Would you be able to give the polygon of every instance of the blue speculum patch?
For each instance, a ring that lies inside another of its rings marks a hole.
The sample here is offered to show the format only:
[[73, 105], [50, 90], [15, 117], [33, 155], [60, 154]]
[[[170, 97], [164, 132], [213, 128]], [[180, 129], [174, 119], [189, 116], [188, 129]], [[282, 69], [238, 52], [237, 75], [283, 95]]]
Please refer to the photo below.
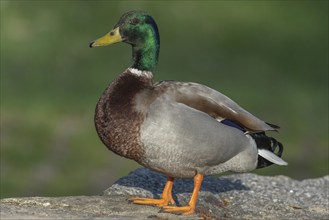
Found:
[[244, 132], [246, 131], [241, 125], [235, 122], [228, 119], [225, 119], [220, 122], [228, 126], [236, 128]]

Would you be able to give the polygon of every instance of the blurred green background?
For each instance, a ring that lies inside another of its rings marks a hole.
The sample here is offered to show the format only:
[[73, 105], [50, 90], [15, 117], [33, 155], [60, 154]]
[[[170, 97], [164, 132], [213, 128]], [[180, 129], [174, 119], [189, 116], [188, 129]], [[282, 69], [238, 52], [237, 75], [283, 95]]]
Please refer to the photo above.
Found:
[[155, 78], [159, 80], [172, 79], [202, 83], [222, 92], [259, 117], [282, 127], [281, 132], [272, 134], [285, 145], [284, 158], [290, 165], [286, 167], [272, 166], [255, 172], [264, 175], [287, 175], [295, 179], [314, 178], [328, 174], [328, 1], [158, 1], [1, 1], [1, 197], [83, 195], [100, 194], [117, 179], [139, 166], [135, 162], [122, 158], [107, 150], [99, 140], [94, 128], [93, 119], [95, 105], [106, 86], [131, 63], [131, 47], [126, 44], [117, 44], [110, 47], [90, 49], [88, 43], [108, 32], [115, 24], [123, 13], [130, 10], [145, 10], [155, 18], [159, 27], [161, 39], [160, 61]]

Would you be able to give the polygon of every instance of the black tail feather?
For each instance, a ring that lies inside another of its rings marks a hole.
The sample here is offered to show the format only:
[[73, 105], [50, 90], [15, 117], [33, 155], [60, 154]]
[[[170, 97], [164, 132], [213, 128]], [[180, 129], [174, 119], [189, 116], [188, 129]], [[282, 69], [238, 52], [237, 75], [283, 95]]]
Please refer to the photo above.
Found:
[[[252, 136], [256, 143], [258, 149], [265, 149], [272, 152], [276, 155], [281, 158], [283, 151], [283, 145], [275, 139], [271, 137], [266, 136], [265, 132], [260, 132], [262, 133], [257, 133], [249, 134]], [[258, 161], [257, 168], [261, 168], [269, 166], [273, 164], [273, 163], [260, 156], [258, 156]]]

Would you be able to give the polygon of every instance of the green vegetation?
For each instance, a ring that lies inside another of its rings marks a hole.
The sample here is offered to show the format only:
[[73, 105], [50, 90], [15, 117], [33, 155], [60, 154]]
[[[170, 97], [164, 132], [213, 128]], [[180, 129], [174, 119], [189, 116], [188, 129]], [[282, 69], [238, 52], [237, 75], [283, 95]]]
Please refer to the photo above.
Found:
[[285, 145], [284, 159], [290, 163], [288, 167], [272, 166], [255, 172], [265, 175], [287, 175], [297, 179], [317, 177], [328, 174], [328, 1], [322, 1], [183, 1], [46, 1], [1, 1], [1, 197], [26, 196], [30, 195], [47, 196], [99, 194], [119, 177], [125, 175], [138, 166], [135, 162], [119, 157], [106, 149], [98, 139], [93, 123], [94, 108], [101, 93], [110, 82], [130, 64], [131, 50], [130, 45], [118, 44], [110, 47], [90, 49], [88, 44], [111, 29], [123, 13], [129, 10], [143, 10], [152, 14], [159, 26], [161, 42], [159, 65], [157, 69], [156, 80], [172, 79], [202, 83], [222, 92], [259, 117], [282, 127], [280, 134], [272, 134]]

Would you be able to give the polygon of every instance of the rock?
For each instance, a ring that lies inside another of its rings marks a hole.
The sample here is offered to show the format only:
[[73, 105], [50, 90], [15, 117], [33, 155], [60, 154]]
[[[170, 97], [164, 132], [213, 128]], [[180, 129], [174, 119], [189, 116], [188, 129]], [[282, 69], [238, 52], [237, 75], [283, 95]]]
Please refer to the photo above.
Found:
[[[133, 197], [150, 197], [159, 198], [167, 177], [144, 168], [140, 168], [120, 179], [104, 192], [104, 196], [83, 196], [48, 198], [40, 197], [18, 198], [7, 198], [1, 200], [1, 219], [67, 219], [71, 218], [80, 219], [129, 219], [144, 219], [148, 218], [159, 219], [329, 219], [329, 176], [316, 179], [310, 179], [299, 181], [283, 176], [270, 177], [253, 174], [237, 174], [220, 177], [205, 177], [199, 196], [196, 215], [186, 217], [160, 212], [160, 208], [149, 206], [129, 204], [126, 198]], [[174, 183], [173, 194], [178, 205], [186, 205], [191, 195], [193, 184], [193, 179], [176, 179]]]

